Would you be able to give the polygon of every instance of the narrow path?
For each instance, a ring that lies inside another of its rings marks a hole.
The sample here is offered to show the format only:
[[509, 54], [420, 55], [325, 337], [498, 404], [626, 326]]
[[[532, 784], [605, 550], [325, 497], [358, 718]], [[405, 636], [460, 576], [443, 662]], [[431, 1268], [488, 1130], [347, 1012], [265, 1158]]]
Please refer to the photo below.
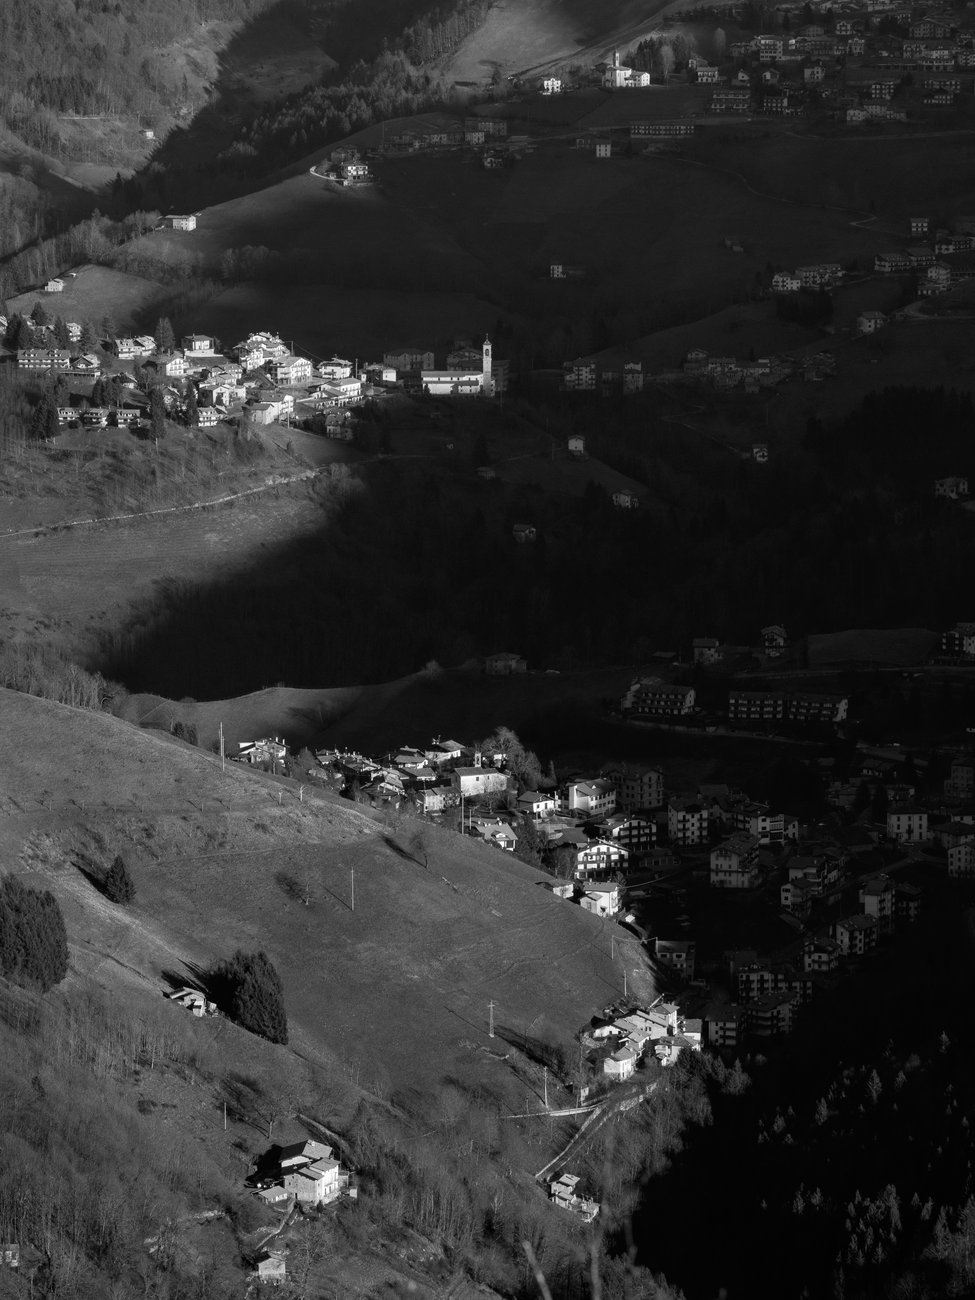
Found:
[[39, 535], [77, 527], [103, 525], [118, 522], [127, 522], [210, 508], [229, 503], [277, 488], [317, 477], [322, 469], [307, 469], [295, 474], [273, 476], [259, 486], [208, 500], [138, 512], [117, 515], [70, 520], [42, 526], [0, 533], [0, 541], [12, 538]]

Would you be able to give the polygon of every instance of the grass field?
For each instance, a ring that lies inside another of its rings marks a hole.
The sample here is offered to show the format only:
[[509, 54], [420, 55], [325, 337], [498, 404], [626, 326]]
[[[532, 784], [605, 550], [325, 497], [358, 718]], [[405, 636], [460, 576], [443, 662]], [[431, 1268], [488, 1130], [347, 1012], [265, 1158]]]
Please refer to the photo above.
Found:
[[106, 317], [120, 329], [129, 328], [158, 296], [162, 287], [158, 282], [105, 266], [87, 265], [78, 268], [75, 278], [66, 278], [64, 292], [56, 294], [47, 294], [42, 291], [31, 291], [8, 300], [9, 311], [29, 315], [36, 301], [40, 300], [51, 315], [59, 315], [65, 320], [82, 322], [87, 320], [98, 326]]
[[[235, 767], [222, 774], [218, 758], [119, 721], [0, 691], [0, 716], [13, 759], [4, 766], [0, 842], [9, 856], [56, 893], [66, 913], [74, 966], [100, 968], [109, 987], [116, 979], [165, 989], [164, 971], [180, 976], [188, 965], [205, 964], [239, 946], [265, 948], [283, 975], [294, 1049], [316, 1063], [345, 1066], [364, 1087], [385, 1097], [436, 1088], [447, 1075], [464, 1077], [474, 1068], [483, 1084], [507, 1091], [513, 1079], [507, 1066], [487, 1056], [487, 1003], [494, 999], [498, 1021], [547, 1041], [568, 1043], [574, 1030], [621, 990], [625, 962], [631, 990], [641, 997], [653, 992], [637, 943], [612, 926], [550, 895], [538, 873], [497, 851], [428, 827], [426, 867], [409, 855], [408, 834], [372, 821], [343, 801], [310, 796], [300, 805], [290, 793], [279, 807], [276, 785]], [[104, 860], [123, 851], [139, 890], [134, 906], [124, 909], [109, 906], [76, 869], [78, 860]], [[289, 898], [278, 882], [283, 872], [307, 883], [308, 906]], [[616, 965], [610, 956], [610, 929], [616, 934]]]
[[594, 62], [616, 43], [627, 44], [654, 26], [646, 7], [631, 0], [605, 0], [597, 6], [582, 0], [500, 0], [491, 7], [482, 26], [462, 42], [445, 63], [444, 74], [453, 81], [481, 83], [488, 80], [496, 67], [504, 73], [523, 72], [575, 61]]

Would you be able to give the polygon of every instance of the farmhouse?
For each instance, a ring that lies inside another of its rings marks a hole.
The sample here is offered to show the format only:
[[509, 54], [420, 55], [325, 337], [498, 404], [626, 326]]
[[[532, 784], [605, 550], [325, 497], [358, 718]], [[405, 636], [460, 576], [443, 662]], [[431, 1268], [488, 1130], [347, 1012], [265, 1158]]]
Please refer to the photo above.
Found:
[[541, 93], [545, 95], [559, 94], [563, 92], [564, 84], [561, 78], [553, 77], [549, 77], [542, 80], [540, 84]]
[[168, 215], [163, 218], [163, 223], [165, 227], [175, 230], [184, 231], [192, 231], [196, 229], [197, 223], [197, 217], [194, 213], [187, 215]]
[[859, 335], [866, 335], [874, 333], [885, 326], [888, 322], [888, 318], [883, 312], [876, 310], [868, 310], [863, 312], [857, 317], [856, 330]]
[[254, 1276], [259, 1283], [277, 1285], [283, 1283], [286, 1279], [286, 1264], [282, 1254], [266, 1251], [257, 1258]]
[[51, 278], [45, 285], [45, 292], [52, 293], [59, 293], [64, 291], [64, 281], [59, 278]]

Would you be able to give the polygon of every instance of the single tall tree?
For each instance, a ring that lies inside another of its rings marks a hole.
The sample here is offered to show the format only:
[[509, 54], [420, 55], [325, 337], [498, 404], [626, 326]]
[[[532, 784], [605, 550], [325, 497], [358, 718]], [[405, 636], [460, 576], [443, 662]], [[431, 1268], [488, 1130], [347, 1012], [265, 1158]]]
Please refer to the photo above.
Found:
[[197, 394], [195, 386], [192, 380], [188, 380], [186, 385], [185, 404], [185, 416], [187, 427], [194, 427], [198, 425], [199, 420]]
[[171, 324], [168, 318], [163, 317], [158, 320], [154, 336], [158, 351], [164, 353], [172, 352], [175, 346], [175, 335]]
[[159, 387], [155, 387], [151, 390], [149, 407], [150, 421], [150, 435], [157, 440], [166, 435], [165, 405], [162, 393]]
[[133, 902], [136, 892], [135, 887], [122, 856], [117, 854], [104, 880], [104, 893], [112, 902], [123, 905]]
[[57, 436], [60, 429], [57, 410], [52, 397], [49, 393], [44, 393], [35, 407], [31, 418], [30, 429], [30, 437], [37, 441], [43, 441]]
[[43, 303], [39, 299], [35, 303], [31, 313], [31, 319], [36, 326], [43, 327], [47, 325], [50, 321], [50, 316]]

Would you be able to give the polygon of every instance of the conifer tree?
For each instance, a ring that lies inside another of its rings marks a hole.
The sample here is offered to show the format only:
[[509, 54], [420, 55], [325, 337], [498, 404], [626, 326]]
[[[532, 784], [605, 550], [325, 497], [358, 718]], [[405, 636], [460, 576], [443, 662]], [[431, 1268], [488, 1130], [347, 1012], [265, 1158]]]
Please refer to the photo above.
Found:
[[166, 435], [165, 406], [161, 390], [157, 387], [152, 389], [150, 396], [149, 410], [150, 418], [150, 434], [156, 440]]
[[31, 319], [36, 326], [43, 327], [49, 323], [50, 317], [43, 303], [39, 299], [35, 303], [31, 313]]
[[288, 1030], [282, 983], [276, 970], [264, 951], [248, 953], [238, 949], [230, 960], [219, 964], [211, 973], [210, 982], [213, 996], [231, 1018], [242, 1027], [275, 1043], [288, 1044]]
[[58, 436], [60, 427], [56, 407], [50, 394], [44, 393], [35, 407], [31, 418], [30, 431], [30, 437], [35, 440], [41, 441]]
[[175, 346], [175, 335], [171, 324], [168, 318], [163, 317], [158, 320], [154, 336], [158, 351], [162, 353], [171, 353]]
[[135, 887], [122, 856], [117, 854], [105, 878], [104, 885], [105, 895], [114, 903], [124, 905], [133, 901], [136, 893]]
[[68, 946], [63, 917], [56, 900], [50, 892], [31, 889], [12, 876], [0, 877], [0, 974], [18, 984], [39, 987], [44, 993], [64, 979], [68, 969]]

